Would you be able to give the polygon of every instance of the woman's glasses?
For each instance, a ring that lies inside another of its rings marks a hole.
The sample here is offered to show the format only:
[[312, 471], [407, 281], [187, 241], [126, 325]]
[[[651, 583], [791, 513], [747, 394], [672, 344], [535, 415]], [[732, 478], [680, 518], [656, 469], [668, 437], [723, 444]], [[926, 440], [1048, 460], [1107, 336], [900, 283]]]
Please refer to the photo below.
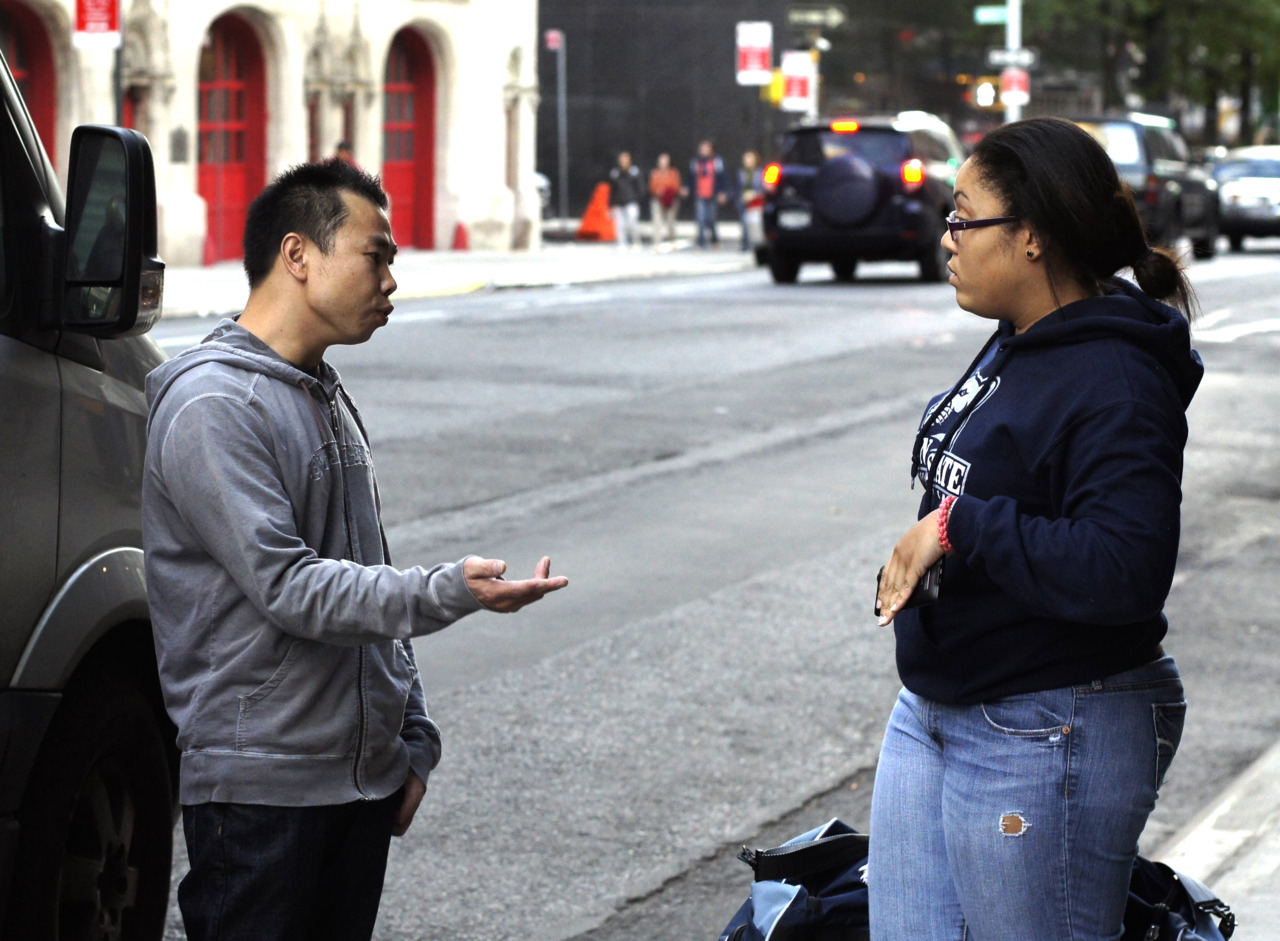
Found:
[[946, 221], [951, 239], [958, 247], [960, 240], [960, 232], [964, 230], [1004, 224], [1019, 221], [1018, 217], [1012, 216], [1003, 216], [969, 220], [960, 219], [957, 212], [953, 211], [946, 217]]

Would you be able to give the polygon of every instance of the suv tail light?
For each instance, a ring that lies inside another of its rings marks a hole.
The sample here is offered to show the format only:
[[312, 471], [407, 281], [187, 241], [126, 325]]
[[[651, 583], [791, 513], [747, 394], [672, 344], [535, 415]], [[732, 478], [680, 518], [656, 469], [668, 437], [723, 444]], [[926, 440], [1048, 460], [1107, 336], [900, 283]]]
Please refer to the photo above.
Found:
[[1158, 204], [1160, 196], [1160, 179], [1154, 174], [1148, 174], [1145, 181], [1143, 196], [1143, 201], [1148, 205], [1154, 206]]
[[925, 170], [923, 162], [918, 159], [914, 158], [902, 163], [900, 174], [906, 192], [910, 193], [916, 191], [924, 184]]
[[777, 163], [770, 163], [765, 169], [762, 177], [765, 189], [772, 194], [776, 189], [781, 176], [782, 170], [781, 165]]

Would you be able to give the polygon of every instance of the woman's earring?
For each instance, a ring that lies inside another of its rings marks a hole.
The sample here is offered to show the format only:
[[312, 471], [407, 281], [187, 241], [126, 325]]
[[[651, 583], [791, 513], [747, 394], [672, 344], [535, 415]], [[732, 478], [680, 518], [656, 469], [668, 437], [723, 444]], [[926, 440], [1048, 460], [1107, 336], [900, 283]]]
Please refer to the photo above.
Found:
[[1028, 260], [1034, 260], [1036, 256], [1034, 250], [1028, 249], [1026, 253]]

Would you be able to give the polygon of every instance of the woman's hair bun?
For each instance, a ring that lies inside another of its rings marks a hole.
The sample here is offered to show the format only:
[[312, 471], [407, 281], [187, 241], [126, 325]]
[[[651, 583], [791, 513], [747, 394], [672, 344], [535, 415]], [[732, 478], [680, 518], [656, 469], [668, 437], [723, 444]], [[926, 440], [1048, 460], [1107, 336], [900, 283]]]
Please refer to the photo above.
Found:
[[1133, 263], [1132, 268], [1137, 285], [1151, 297], [1162, 300], [1174, 298], [1181, 309], [1189, 313], [1192, 305], [1182, 267], [1171, 253], [1164, 249], [1156, 248], [1148, 248], [1143, 256]]

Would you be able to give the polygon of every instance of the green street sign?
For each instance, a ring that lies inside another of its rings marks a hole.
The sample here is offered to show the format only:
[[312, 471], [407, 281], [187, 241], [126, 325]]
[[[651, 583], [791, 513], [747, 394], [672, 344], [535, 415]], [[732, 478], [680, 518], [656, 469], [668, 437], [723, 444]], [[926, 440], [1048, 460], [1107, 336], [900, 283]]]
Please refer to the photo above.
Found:
[[1002, 25], [1007, 23], [1007, 6], [1003, 5], [990, 5], [978, 6], [974, 8], [974, 22], [979, 25]]

